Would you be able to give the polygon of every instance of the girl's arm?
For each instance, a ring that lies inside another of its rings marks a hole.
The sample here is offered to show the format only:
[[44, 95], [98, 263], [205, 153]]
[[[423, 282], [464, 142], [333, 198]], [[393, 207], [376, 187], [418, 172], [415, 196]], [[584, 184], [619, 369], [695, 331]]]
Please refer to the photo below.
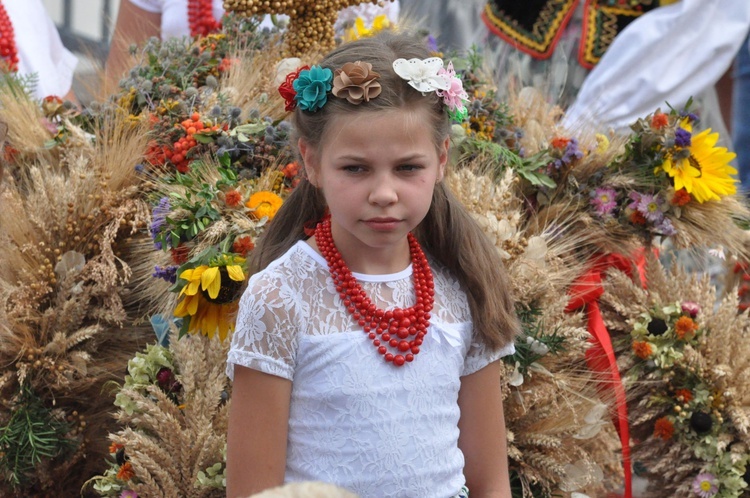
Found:
[[283, 484], [285, 471], [287, 437], [290, 399], [292, 384], [289, 380], [237, 365], [234, 365], [234, 378], [229, 415], [227, 443], [227, 498], [245, 497], [269, 488]]
[[161, 14], [147, 11], [135, 5], [129, 0], [121, 0], [107, 59], [105, 65], [105, 95], [107, 96], [116, 90], [120, 77], [135, 64], [129, 53], [129, 48], [131, 44], [141, 45], [152, 36], [159, 37], [161, 26]]
[[500, 383], [501, 370], [500, 361], [496, 361], [472, 374], [462, 377], [458, 401], [461, 413], [459, 424], [460, 432], [458, 444], [465, 457], [464, 473], [471, 498], [511, 498], [507, 453], [506, 434]]

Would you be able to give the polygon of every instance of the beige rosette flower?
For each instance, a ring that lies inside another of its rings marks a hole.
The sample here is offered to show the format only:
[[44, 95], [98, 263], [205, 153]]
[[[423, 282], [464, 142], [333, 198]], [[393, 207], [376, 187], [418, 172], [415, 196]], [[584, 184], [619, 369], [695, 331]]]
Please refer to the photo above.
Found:
[[333, 84], [332, 92], [334, 96], [347, 99], [350, 103], [358, 105], [363, 101], [366, 102], [378, 96], [381, 92], [381, 84], [375, 80], [380, 77], [379, 73], [372, 71], [372, 65], [366, 62], [356, 61], [357, 62], [344, 64], [342, 68], [335, 70]]

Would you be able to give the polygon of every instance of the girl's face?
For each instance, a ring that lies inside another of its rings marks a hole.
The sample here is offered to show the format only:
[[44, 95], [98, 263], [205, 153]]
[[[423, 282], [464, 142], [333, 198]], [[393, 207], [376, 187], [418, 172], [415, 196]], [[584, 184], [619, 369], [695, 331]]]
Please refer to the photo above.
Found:
[[320, 150], [310, 147], [301, 139], [299, 145], [309, 180], [323, 192], [331, 214], [333, 238], [344, 259], [353, 271], [368, 273], [400, 271], [408, 260], [408, 246], [406, 235], [420, 223], [429, 210], [435, 185], [442, 179], [448, 155], [448, 137], [438, 147], [434, 142], [432, 129], [425, 108], [412, 111], [400, 110], [380, 111], [342, 115], [332, 118], [323, 137]]

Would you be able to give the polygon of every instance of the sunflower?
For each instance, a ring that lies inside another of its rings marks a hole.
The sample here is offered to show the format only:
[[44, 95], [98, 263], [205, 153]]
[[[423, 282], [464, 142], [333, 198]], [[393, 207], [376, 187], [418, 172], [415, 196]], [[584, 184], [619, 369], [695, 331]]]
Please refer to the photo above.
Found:
[[691, 137], [690, 145], [682, 149], [678, 149], [676, 154], [668, 154], [662, 165], [656, 168], [655, 172], [661, 169], [673, 178], [675, 190], [685, 189], [689, 193], [700, 203], [710, 200], [720, 200], [721, 196], [732, 195], [736, 193], [736, 179], [730, 176], [737, 173], [736, 169], [730, 166], [729, 162], [735, 158], [736, 154], [728, 152], [726, 148], [715, 146], [719, 137], [719, 133], [711, 133], [711, 129], [707, 129], [698, 134]]
[[222, 259], [219, 265], [201, 265], [195, 268], [186, 269], [179, 274], [180, 279], [187, 281], [181, 290], [179, 296], [185, 296], [177, 305], [174, 311], [176, 317], [189, 317], [188, 332], [193, 334], [199, 332], [211, 338], [218, 332], [221, 342], [227, 337], [229, 331], [234, 330], [234, 319], [238, 306], [235, 296], [245, 277], [241, 264], [245, 262], [243, 258], [235, 257]]
[[251, 212], [252, 216], [259, 220], [266, 216], [270, 220], [274, 217], [276, 213], [281, 206], [283, 202], [282, 198], [270, 191], [260, 191], [253, 194], [248, 200], [245, 205]]

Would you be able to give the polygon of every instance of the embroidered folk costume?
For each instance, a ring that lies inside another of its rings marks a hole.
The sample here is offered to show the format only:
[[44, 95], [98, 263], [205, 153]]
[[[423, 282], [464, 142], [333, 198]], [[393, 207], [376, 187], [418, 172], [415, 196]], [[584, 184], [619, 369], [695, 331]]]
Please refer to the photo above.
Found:
[[676, 0], [527, 0], [523, 2], [512, 0], [489, 0], [486, 5], [482, 17], [488, 28], [499, 37], [537, 59], [546, 59], [552, 54], [580, 2], [584, 2], [584, 12], [578, 59], [580, 64], [587, 69], [593, 68], [618, 34], [631, 22], [643, 14], [661, 5], [672, 3]]

